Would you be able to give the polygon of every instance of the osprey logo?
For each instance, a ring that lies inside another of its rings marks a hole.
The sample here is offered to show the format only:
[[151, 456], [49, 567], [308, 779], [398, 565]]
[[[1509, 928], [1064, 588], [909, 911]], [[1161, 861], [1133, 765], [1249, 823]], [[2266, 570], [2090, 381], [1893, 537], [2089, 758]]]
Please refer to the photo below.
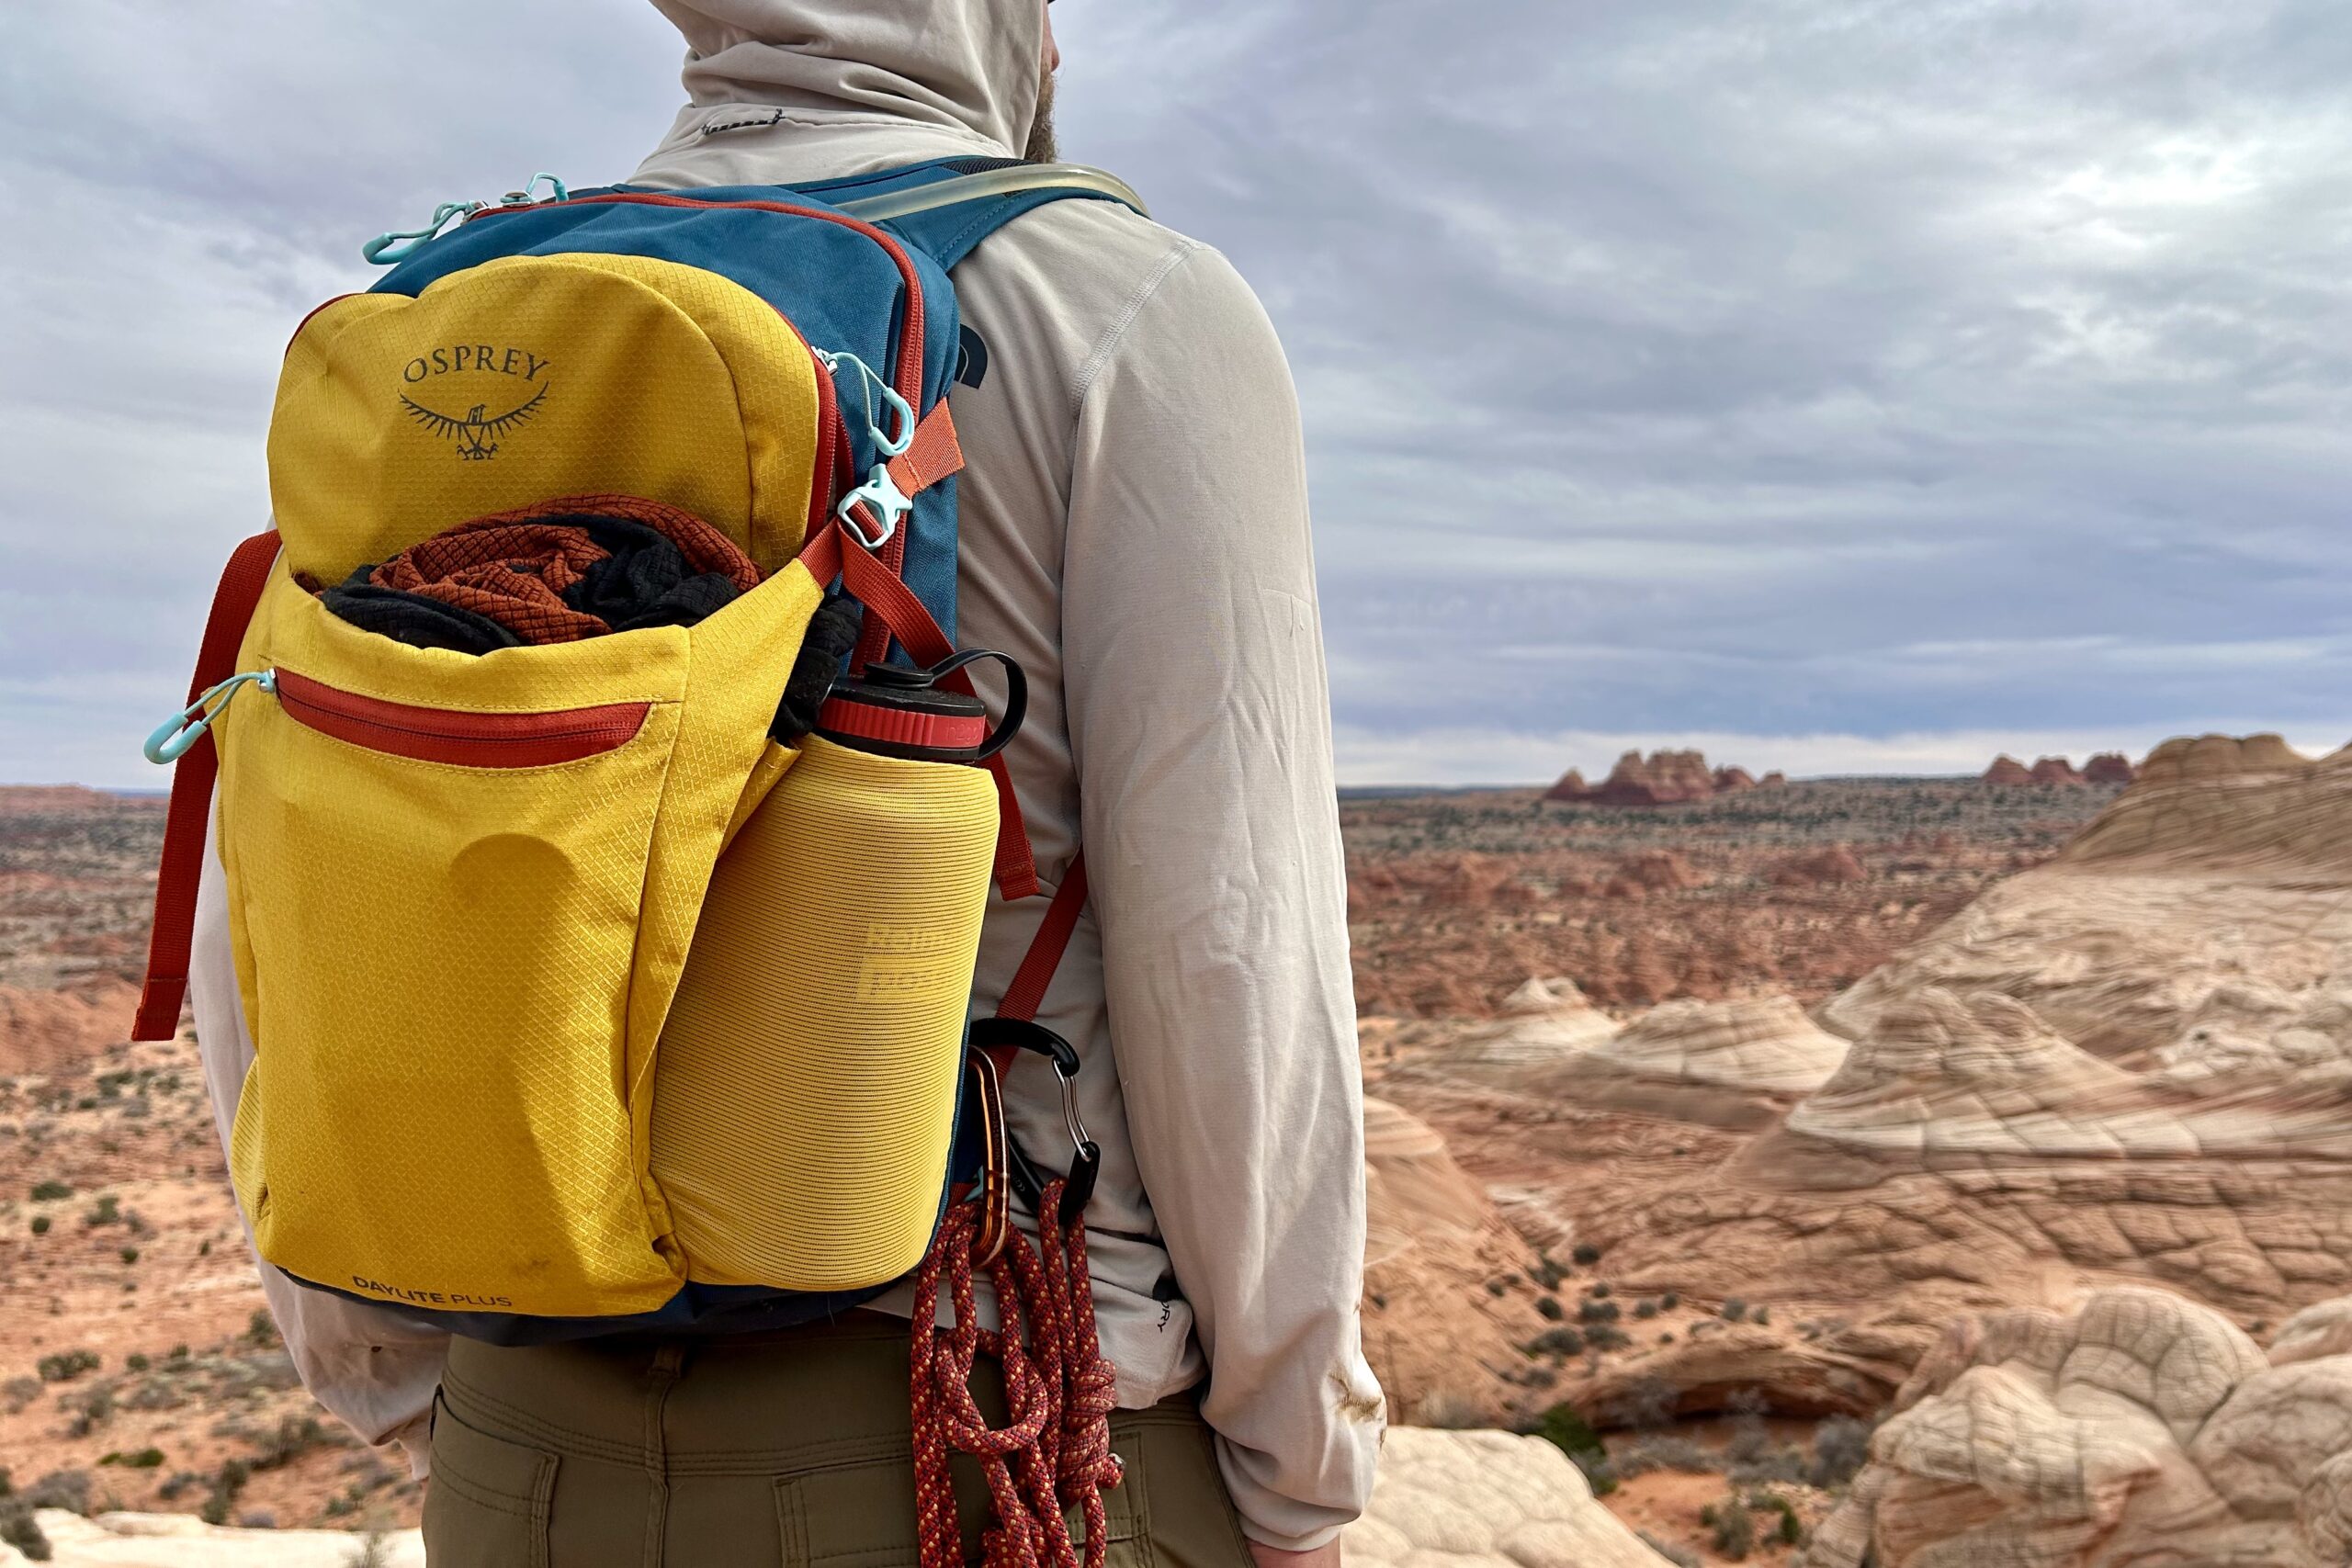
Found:
[[[409, 417], [435, 436], [451, 438], [462, 461], [488, 461], [499, 451], [502, 439], [533, 416], [548, 395], [552, 383], [541, 383], [532, 393], [493, 415], [490, 400], [471, 402], [463, 415], [451, 414], [402, 392], [400, 400]], [[486, 372], [528, 382], [537, 381], [551, 363], [516, 347], [495, 348], [487, 344], [458, 344], [435, 349], [407, 363], [402, 378], [413, 385], [457, 372]]]

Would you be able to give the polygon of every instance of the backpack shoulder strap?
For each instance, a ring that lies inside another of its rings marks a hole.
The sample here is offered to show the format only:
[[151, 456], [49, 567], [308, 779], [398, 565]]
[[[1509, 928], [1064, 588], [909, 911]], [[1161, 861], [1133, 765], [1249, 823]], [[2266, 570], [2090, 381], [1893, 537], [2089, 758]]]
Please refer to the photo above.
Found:
[[[213, 739], [208, 732], [178, 758], [173, 777], [151, 934], [146, 976], [131, 1036], [134, 1041], [166, 1041], [175, 1034], [189, 972], [197, 897], [219, 760]], [[190, 708], [201, 703], [208, 690], [231, 675], [242, 642], [280, 550], [278, 535], [271, 529], [246, 538], [232, 553], [209, 611], [189, 693]]]
[[1130, 186], [1106, 172], [1078, 164], [1035, 164], [1017, 160], [971, 158], [940, 161], [876, 175], [796, 187], [804, 194], [818, 197], [852, 217], [888, 226], [902, 239], [926, 253], [944, 269], [952, 268], [983, 239], [1025, 211], [1061, 199], [1111, 200], [1148, 217], [1143, 199]]

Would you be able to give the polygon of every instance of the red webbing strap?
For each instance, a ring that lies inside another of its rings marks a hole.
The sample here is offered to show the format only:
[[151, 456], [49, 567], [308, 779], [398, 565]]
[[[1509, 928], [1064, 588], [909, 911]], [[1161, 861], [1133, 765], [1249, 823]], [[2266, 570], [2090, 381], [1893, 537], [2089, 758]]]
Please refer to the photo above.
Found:
[[[175, 1035], [189, 970], [197, 897], [218, 761], [213, 737], [208, 732], [175, 763], [157, 883], [145, 981], [131, 1036], [134, 1041], [165, 1041]], [[193, 705], [209, 688], [233, 673], [237, 653], [278, 552], [279, 536], [269, 530], [243, 540], [234, 550], [220, 581], [209, 615], [187, 700]]]
[[886, 465], [892, 479], [902, 493], [910, 497], [960, 471], [966, 463], [947, 402], [944, 398], [917, 424], [907, 449]]
[[1033, 1022], [1069, 945], [1088, 897], [1088, 886], [1082, 851], [1070, 863], [996, 1012], [996, 1017]]
[[[946, 400], [944, 396], [916, 425], [906, 450], [886, 464], [888, 474], [902, 494], [910, 497], [962, 469], [965, 460]], [[890, 629], [871, 619], [863, 629], [856, 653], [858, 664], [878, 662], [887, 658]], [[902, 574], [907, 541], [906, 530], [897, 529], [877, 554], [893, 576]]]
[[[878, 623], [922, 663], [933, 665], [952, 656], [955, 649], [917, 596], [891, 570], [854, 541], [844, 540], [842, 524], [834, 523], [803, 551], [799, 558], [820, 585], [841, 576], [849, 592], [865, 605], [872, 623]], [[994, 865], [994, 878], [1003, 897], [1010, 901], [1039, 893], [1032, 848], [1006, 761], [1001, 753], [984, 763], [996, 784], [1000, 810], [1000, 829]], [[966, 671], [956, 671], [944, 679], [943, 684], [964, 694], [977, 695]]]

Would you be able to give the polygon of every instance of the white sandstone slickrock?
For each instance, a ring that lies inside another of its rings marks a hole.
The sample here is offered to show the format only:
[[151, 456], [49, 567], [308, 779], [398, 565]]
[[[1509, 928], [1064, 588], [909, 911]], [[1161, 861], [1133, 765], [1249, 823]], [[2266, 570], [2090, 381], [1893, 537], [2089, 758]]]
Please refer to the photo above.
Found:
[[2271, 1359], [2219, 1313], [2161, 1291], [2133, 1287], [2096, 1292], [2072, 1314], [2021, 1309], [1961, 1321], [1920, 1364], [1872, 1439], [1871, 1461], [1800, 1562], [1808, 1568], [2342, 1568], [2352, 1562], [2352, 1355], [2320, 1353], [2352, 1318], [2352, 1300], [2328, 1303], [2290, 1321]]
[[[1541, 1439], [1498, 1432], [1395, 1427], [1387, 1435], [1370, 1509], [1346, 1534], [1342, 1550], [1351, 1568], [1671, 1568], [1592, 1498], [1583, 1476], [1557, 1449]], [[51, 1568], [350, 1568], [364, 1542], [360, 1536], [331, 1531], [234, 1529], [206, 1526], [184, 1515], [106, 1514], [88, 1520], [66, 1512], [42, 1511], [37, 1517], [56, 1548]], [[423, 1568], [424, 1558], [416, 1531], [385, 1537], [381, 1561], [390, 1568]], [[27, 1560], [12, 1548], [0, 1544], [0, 1568], [25, 1568]]]
[[1368, 1512], [1343, 1535], [1342, 1554], [1350, 1568], [1671, 1568], [1668, 1563], [1593, 1499], [1583, 1476], [1558, 1449], [1539, 1438], [1498, 1432], [1392, 1427], [1387, 1434]]
[[[40, 1510], [35, 1517], [54, 1550], [47, 1568], [350, 1568], [365, 1549], [366, 1537], [342, 1531], [251, 1529], [208, 1526], [191, 1516], [173, 1514], [105, 1513], [87, 1518], [61, 1510]], [[418, 1531], [411, 1530], [383, 1536], [379, 1562], [386, 1568], [424, 1568], [424, 1555]], [[13, 1547], [0, 1542], [0, 1568], [28, 1568], [28, 1560]]]

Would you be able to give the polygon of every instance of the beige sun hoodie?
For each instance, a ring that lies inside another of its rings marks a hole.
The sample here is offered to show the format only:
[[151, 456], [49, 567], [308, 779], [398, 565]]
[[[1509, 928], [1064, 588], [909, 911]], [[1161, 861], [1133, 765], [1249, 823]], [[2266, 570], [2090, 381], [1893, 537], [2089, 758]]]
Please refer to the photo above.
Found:
[[[1092, 899], [1039, 1019], [1079, 1046], [1081, 1113], [1104, 1151], [1102, 1179], [1087, 1217], [1100, 1331], [1124, 1406], [1139, 1407], [1196, 1384], [1248, 1533], [1294, 1550], [1322, 1544], [1362, 1510], [1373, 1481], [1383, 1400], [1361, 1350], [1358, 1314], [1364, 1231], [1362, 1113], [1329, 716], [1298, 409], [1283, 351], [1260, 302], [1220, 254], [1109, 202], [1071, 199], [1029, 213], [982, 243], [955, 275], [963, 317], [990, 350], [982, 385], [956, 388], [952, 403], [970, 464], [960, 482], [959, 642], [1009, 651], [1028, 671], [1032, 705], [1009, 759], [1049, 889], [1085, 842]], [[667, 187], [811, 181], [954, 156], [1009, 156], [1026, 143], [1038, 97], [1044, 28], [1039, 1], [655, 0], [685, 35], [687, 106], [631, 182]], [[264, 1265], [268, 1297], [307, 1385], [371, 1441], [401, 1440], [417, 1456], [447, 1338], [381, 1309], [306, 1290]], [[227, 1127], [253, 1051], [238, 1004], [220, 863], [208, 854], [191, 990], [217, 1115]], [[1069, 1144], [1050, 1068], [1025, 1058], [1006, 1085], [1012, 1124], [1026, 1147], [1057, 1167]], [[989, 908], [976, 984], [976, 1013], [993, 1009], [1045, 908], [1038, 898]]]

